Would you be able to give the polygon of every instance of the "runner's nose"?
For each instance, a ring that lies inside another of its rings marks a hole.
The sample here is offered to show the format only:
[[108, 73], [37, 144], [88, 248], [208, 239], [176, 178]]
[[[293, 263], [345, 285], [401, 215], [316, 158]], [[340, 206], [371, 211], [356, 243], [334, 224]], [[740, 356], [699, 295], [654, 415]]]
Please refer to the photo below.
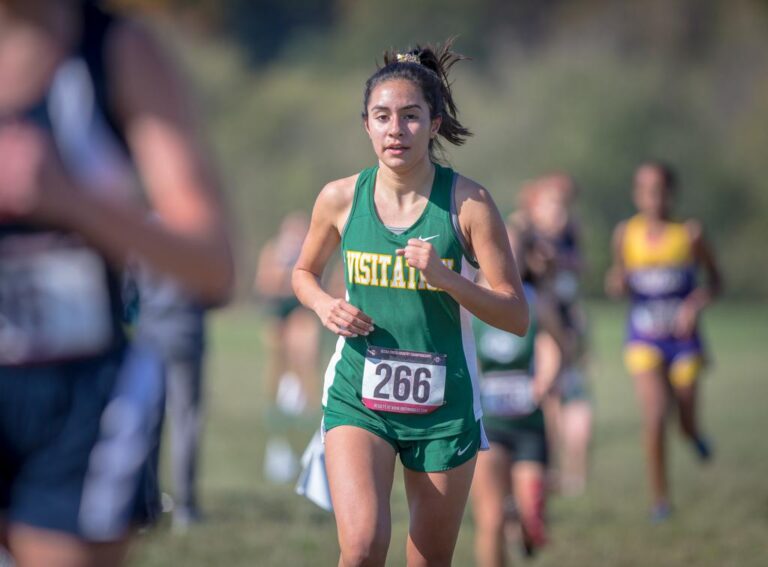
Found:
[[403, 126], [403, 119], [398, 117], [394, 118], [396, 119], [391, 120], [388, 131], [388, 135], [394, 138], [399, 138], [403, 136], [404, 129]]

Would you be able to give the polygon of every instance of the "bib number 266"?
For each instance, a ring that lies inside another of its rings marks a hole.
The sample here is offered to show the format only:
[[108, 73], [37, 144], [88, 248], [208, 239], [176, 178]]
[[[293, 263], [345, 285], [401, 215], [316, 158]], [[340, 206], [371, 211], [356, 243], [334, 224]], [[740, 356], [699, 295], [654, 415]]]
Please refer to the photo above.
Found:
[[434, 411], [443, 405], [444, 401], [446, 369], [446, 355], [442, 354], [409, 351], [372, 346], [367, 348], [363, 379], [362, 396], [364, 405], [371, 410], [398, 413], [425, 414]]

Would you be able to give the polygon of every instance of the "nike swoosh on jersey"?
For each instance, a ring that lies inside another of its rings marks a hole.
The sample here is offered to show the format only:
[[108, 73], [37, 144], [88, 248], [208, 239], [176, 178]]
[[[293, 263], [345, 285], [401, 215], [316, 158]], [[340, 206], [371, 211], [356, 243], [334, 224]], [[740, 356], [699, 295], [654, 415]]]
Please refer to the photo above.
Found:
[[440, 235], [438, 234], [428, 237], [425, 238], [420, 236], [419, 239], [420, 241], [425, 242], [426, 242], [433, 239], [438, 237]]

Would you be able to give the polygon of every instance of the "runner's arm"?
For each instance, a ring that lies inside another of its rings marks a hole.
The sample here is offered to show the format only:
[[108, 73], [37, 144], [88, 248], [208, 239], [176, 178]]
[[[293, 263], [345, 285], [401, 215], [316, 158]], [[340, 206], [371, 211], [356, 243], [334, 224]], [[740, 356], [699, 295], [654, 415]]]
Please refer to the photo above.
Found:
[[535, 341], [535, 365], [534, 390], [540, 402], [554, 387], [565, 361], [572, 359], [575, 348], [574, 336], [565, 327], [551, 300], [540, 293], [536, 293], [536, 312], [539, 328]]
[[325, 327], [337, 334], [347, 337], [369, 334], [373, 327], [370, 317], [343, 299], [333, 297], [321, 287], [321, 277], [329, 259], [340, 243], [342, 230], [350, 211], [354, 189], [354, 178], [347, 178], [330, 183], [324, 187], [316, 200], [308, 233], [293, 271], [292, 280], [294, 292], [301, 303], [316, 313]]
[[698, 264], [704, 268], [706, 279], [706, 285], [697, 287], [685, 300], [699, 312], [713, 302], [715, 298], [721, 294], [723, 285], [722, 274], [713, 251], [704, 234], [701, 224], [696, 221], [689, 221], [686, 225], [691, 235], [695, 257]]
[[144, 209], [85, 192], [78, 199], [77, 206], [68, 207], [67, 221], [108, 255], [120, 263], [128, 254], [137, 254], [156, 268], [172, 276], [203, 301], [217, 303], [225, 301], [233, 290], [234, 266], [225, 212], [218, 186], [198, 139], [187, 95], [174, 67], [152, 37], [136, 24], [126, 22], [113, 31], [109, 39], [107, 57], [113, 103], [150, 201], [161, 222], [149, 222]]
[[607, 272], [605, 278], [605, 294], [612, 298], [618, 298], [626, 294], [626, 273], [623, 258], [623, 243], [626, 225], [625, 222], [621, 222], [616, 227], [613, 232], [611, 245], [612, 249], [612, 263]]
[[451, 271], [446, 282], [440, 286], [475, 316], [493, 326], [521, 336], [525, 334], [529, 323], [528, 307], [525, 298], [517, 266], [510, 245], [506, 226], [490, 194], [482, 187], [461, 176], [456, 189], [457, 206], [460, 227], [484, 274], [489, 287], [485, 288]]

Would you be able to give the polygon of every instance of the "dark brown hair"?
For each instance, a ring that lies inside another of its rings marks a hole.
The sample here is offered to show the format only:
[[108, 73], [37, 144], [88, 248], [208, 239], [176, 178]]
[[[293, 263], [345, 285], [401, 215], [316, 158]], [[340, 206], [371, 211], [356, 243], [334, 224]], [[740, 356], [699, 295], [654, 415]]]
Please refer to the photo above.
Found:
[[[453, 65], [468, 58], [451, 50], [454, 38], [450, 38], [441, 45], [435, 46], [429, 45], [421, 46], [417, 44], [414, 48], [404, 53], [391, 50], [384, 53], [383, 64], [365, 83], [362, 118], [367, 120], [368, 114], [367, 109], [371, 93], [376, 86], [389, 80], [403, 79], [410, 81], [419, 87], [427, 103], [431, 120], [440, 115], [442, 121], [437, 134], [450, 143], [457, 146], [463, 145], [472, 132], [458, 121], [458, 112], [451, 90], [451, 83], [448, 78], [448, 74]], [[436, 150], [442, 153], [444, 148], [436, 137], [430, 141], [429, 150], [431, 160], [436, 161]]]
[[643, 168], [649, 167], [657, 171], [661, 177], [665, 188], [670, 194], [675, 193], [678, 187], [678, 175], [674, 167], [669, 163], [665, 161], [657, 159], [650, 159], [642, 162], [636, 169], [636, 172]]

